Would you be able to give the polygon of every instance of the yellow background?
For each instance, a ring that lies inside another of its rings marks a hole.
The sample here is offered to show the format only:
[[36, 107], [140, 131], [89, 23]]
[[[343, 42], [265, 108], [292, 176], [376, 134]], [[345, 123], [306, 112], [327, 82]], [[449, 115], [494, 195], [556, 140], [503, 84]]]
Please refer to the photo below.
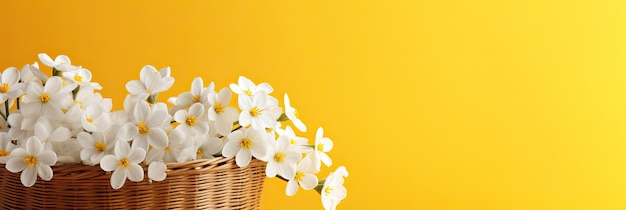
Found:
[[[37, 53], [65, 54], [94, 73], [94, 80], [104, 85], [103, 95], [114, 99], [115, 109], [121, 108], [126, 82], [137, 78], [142, 65], [171, 66], [176, 83], [160, 100], [189, 89], [192, 78], [199, 76], [223, 88], [243, 74], [256, 82], [269, 82], [279, 99], [287, 91], [310, 131], [302, 135], [313, 141], [315, 129], [321, 125], [336, 144], [331, 156], [335, 163], [330, 170], [345, 164], [351, 174], [346, 181], [349, 197], [338, 206], [343, 209], [626, 209], [626, 41], [626, 1], [606, 1], [535, 0], [527, 1], [428, 1], [216, 1], [178, 1], [174, 3], [155, 3], [151, 1], [115, 2], [44, 1], [38, 2], [0, 1], [0, 68], [23, 65], [37, 60]], [[284, 196], [285, 182], [268, 178], [262, 201], [263, 209], [322, 209], [319, 197], [312, 191], [301, 191], [294, 197]]]

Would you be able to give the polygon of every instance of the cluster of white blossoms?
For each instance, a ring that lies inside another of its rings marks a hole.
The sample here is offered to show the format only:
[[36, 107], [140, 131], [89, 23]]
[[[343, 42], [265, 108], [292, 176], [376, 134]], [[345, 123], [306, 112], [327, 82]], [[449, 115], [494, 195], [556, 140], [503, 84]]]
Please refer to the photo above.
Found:
[[[288, 95], [284, 95], [284, 108], [280, 107], [279, 100], [270, 95], [274, 89], [267, 83], [256, 84], [243, 76], [239, 77], [237, 84], [230, 84], [229, 88], [216, 89], [213, 83], [206, 86], [201, 78], [193, 79], [190, 91], [168, 99], [172, 106], [157, 101], [158, 94], [169, 89], [174, 83], [169, 67], [158, 70], [149, 64], [140, 70], [139, 80], [128, 81], [125, 88], [129, 93], [125, 99], [123, 110], [112, 111], [112, 101], [98, 93], [102, 88], [99, 84], [91, 81], [92, 77], [90, 70], [72, 64], [66, 55], [57, 56], [54, 60], [45, 53], [40, 53], [39, 58], [44, 65], [52, 68], [52, 77], [42, 73], [37, 62], [25, 65], [21, 70], [11, 67], [0, 72], [0, 164], [5, 164], [5, 169], [20, 174], [22, 185], [29, 187], [35, 184], [38, 176], [47, 182], [53, 178], [51, 166], [72, 164], [97, 165], [104, 171], [111, 172], [111, 187], [119, 190], [127, 180], [137, 182], [145, 179], [143, 166], [148, 166], [147, 177], [153, 181], [161, 181], [167, 178], [167, 163], [219, 157], [234, 158], [238, 167], [246, 167], [253, 158], [267, 162], [266, 175], [287, 181], [286, 195], [294, 196], [298, 189], [315, 190], [321, 194], [324, 209], [335, 209], [338, 203], [346, 197], [346, 188], [342, 185], [348, 173], [343, 165], [324, 179], [316, 177], [322, 165], [331, 166], [332, 162], [327, 153], [333, 149], [333, 142], [324, 135], [321, 126], [317, 131], [314, 144], [299, 135], [289, 126], [282, 126], [280, 122], [289, 121], [301, 132], [306, 132], [307, 128], [299, 118], [296, 109], [292, 107]], [[237, 96], [237, 107], [230, 106], [234, 92]]]

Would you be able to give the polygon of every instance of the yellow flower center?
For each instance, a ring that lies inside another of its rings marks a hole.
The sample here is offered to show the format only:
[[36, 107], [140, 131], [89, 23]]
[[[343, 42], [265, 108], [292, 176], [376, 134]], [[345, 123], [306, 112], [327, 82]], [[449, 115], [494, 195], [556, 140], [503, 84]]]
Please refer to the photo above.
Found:
[[0, 157], [5, 156], [9, 156], [10, 155], [10, 151], [4, 150], [0, 150]]
[[325, 196], [329, 196], [332, 191], [332, 187], [328, 186], [324, 189], [324, 193], [327, 195]]
[[324, 152], [324, 144], [320, 143], [319, 142], [317, 149], [319, 150], [317, 151]]
[[294, 179], [297, 181], [301, 182], [302, 181], [305, 174], [302, 172], [297, 171]]
[[189, 126], [192, 126], [196, 124], [196, 117], [194, 116], [188, 116], [186, 120], [186, 124]]
[[107, 145], [104, 143], [99, 142], [95, 142], [95, 147], [97, 152], [101, 152], [106, 150]]
[[274, 155], [274, 159], [276, 162], [280, 162], [279, 163], [284, 161], [286, 155], [284, 153], [280, 152], [279, 152]]
[[298, 111], [294, 109], [294, 116], [297, 118], [295, 119], [299, 119], [299, 112]]
[[195, 103], [200, 102], [201, 98], [202, 97], [194, 95], [193, 98], [193, 102]]
[[39, 95], [39, 98], [42, 103], [47, 103], [50, 99], [50, 95], [47, 93], [43, 93]]
[[164, 150], [165, 153], [169, 153], [170, 151], [170, 147], [168, 146], [169, 147], [165, 147]]
[[75, 75], [74, 78], [74, 80], [78, 82], [82, 82], [83, 81], [83, 77], [80, 75]]
[[130, 164], [128, 159], [127, 158], [123, 158], [119, 160], [118, 164], [120, 169], [126, 168], [128, 169], [130, 168]]
[[86, 117], [86, 121], [90, 123], [94, 122], [93, 121], [93, 119], [89, 117]]
[[296, 143], [295, 139], [290, 139], [290, 144], [295, 145], [293, 144], [297, 144]]
[[259, 107], [253, 106], [255, 107], [251, 107], [253, 108], [249, 111], [251, 116], [254, 117], [260, 116], [261, 114], [261, 109], [257, 108]]
[[23, 160], [24, 163], [27, 163], [29, 168], [33, 168], [37, 162], [37, 157], [31, 155], [26, 157]]
[[10, 89], [9, 84], [5, 83], [3, 83], [1, 87], [0, 85], [0, 91], [1, 93], [5, 93], [9, 91], [10, 91]]
[[150, 134], [151, 132], [147, 126], [145, 121], [141, 120], [137, 125], [138, 130], [140, 135]]
[[247, 149], [251, 148], [252, 144], [252, 139], [250, 138], [246, 138], [245, 140], [244, 138], [240, 144], [241, 147]]
[[222, 103], [216, 102], [214, 108], [214, 109], [217, 114], [220, 114], [224, 112], [224, 107], [225, 109], [224, 105], [220, 104]]
[[82, 103], [83, 105], [82, 101], [78, 100], [76, 100], [75, 99], [74, 104], [77, 104], [79, 107], [80, 108], [82, 109], [83, 108]]
[[202, 158], [203, 156], [203, 152], [201, 148], [198, 148], [197, 153], [197, 158]]
[[252, 91], [250, 89], [246, 89], [245, 91], [244, 89], [244, 93], [249, 96], [252, 96]]

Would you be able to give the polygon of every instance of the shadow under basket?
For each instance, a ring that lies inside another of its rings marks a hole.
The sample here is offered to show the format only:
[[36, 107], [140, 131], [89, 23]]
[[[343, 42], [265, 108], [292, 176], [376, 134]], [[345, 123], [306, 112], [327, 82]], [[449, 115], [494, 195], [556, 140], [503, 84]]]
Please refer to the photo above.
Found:
[[44, 181], [39, 178], [33, 187], [24, 187], [20, 180], [20, 173], [12, 173], [5, 169], [4, 165], [0, 163], [0, 209], [135, 209], [139, 208], [156, 209], [259, 209], [265, 174], [266, 163], [254, 158], [247, 167], [241, 168], [235, 164], [234, 158], [219, 157], [211, 160], [199, 160], [182, 163], [168, 163], [167, 178], [160, 182], [147, 182], [147, 171], [143, 182], [132, 182], [127, 180], [124, 186], [118, 190], [111, 189], [110, 181], [111, 173], [104, 172], [99, 166], [69, 165], [65, 166], [53, 166], [54, 176], [51, 181]]

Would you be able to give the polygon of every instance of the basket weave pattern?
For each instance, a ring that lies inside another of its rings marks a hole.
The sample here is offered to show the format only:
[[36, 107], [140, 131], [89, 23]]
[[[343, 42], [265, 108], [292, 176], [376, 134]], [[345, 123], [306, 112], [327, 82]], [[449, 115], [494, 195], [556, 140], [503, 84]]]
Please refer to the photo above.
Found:
[[241, 168], [236, 165], [233, 158], [218, 157], [210, 160], [199, 160], [182, 163], [168, 163], [167, 178], [160, 182], [131, 182], [127, 180], [123, 188], [115, 191], [110, 185], [111, 173], [105, 172], [96, 166], [73, 165], [52, 167], [55, 175], [51, 181], [44, 181], [39, 178], [35, 185], [29, 188], [23, 186], [20, 181], [20, 173], [12, 173], [8, 171], [0, 163], [0, 209], [134, 209], [138, 208], [157, 209], [259, 209], [261, 193], [265, 176], [265, 162], [255, 159], [246, 167]]

